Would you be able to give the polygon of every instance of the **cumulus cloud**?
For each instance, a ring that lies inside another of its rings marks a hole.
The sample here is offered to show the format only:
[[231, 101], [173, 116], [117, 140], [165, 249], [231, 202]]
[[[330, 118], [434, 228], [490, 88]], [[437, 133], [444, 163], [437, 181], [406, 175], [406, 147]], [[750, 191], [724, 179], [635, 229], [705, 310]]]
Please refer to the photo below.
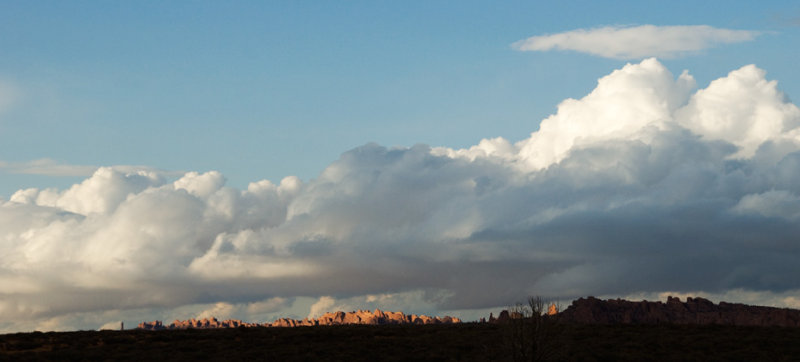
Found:
[[[265, 180], [252, 183], [245, 189], [229, 188], [219, 172], [188, 172], [177, 178], [158, 171], [105, 167], [69, 189], [21, 189], [0, 205], [0, 310], [1, 330], [29, 327], [99, 326], [109, 321], [155, 319], [170, 311], [180, 314], [163, 319], [211, 316], [258, 320], [290, 309], [295, 316], [315, 316], [331, 309], [404, 309], [409, 313], [479, 310], [510, 305], [531, 293], [564, 300], [587, 295], [616, 296], [703, 293], [791, 307], [800, 288], [800, 247], [796, 237], [800, 232], [800, 112], [756, 66], [746, 65], [700, 89], [688, 71], [675, 76], [655, 59], [647, 59], [601, 76], [594, 90], [581, 99], [567, 99], [529, 137], [516, 142], [500, 138], [486, 139], [467, 149], [421, 146], [390, 148], [369, 144], [349, 150], [308, 183], [291, 176], [276, 184]], [[311, 300], [301, 312], [289, 301]]]
[[800, 124], [800, 110], [793, 104], [789, 103], [777, 88], [777, 82], [765, 80], [765, 72], [752, 64], [731, 72], [726, 77], [715, 80], [707, 88], [697, 91], [686, 106], [676, 114], [676, 118], [681, 125], [706, 138], [722, 140], [739, 145], [741, 149], [733, 157], [752, 157], [756, 151], [765, 141], [785, 138], [792, 140], [796, 139], [797, 133], [796, 129]]
[[327, 312], [348, 309], [347, 307], [339, 306], [336, 305], [336, 300], [329, 296], [322, 296], [318, 301], [311, 305], [309, 314], [307, 318], [311, 319], [313, 318], [317, 318]]
[[513, 43], [512, 48], [522, 51], [570, 50], [607, 58], [622, 59], [638, 59], [646, 57], [654, 57], [671, 58], [706, 49], [717, 45], [750, 41], [756, 38], [761, 33], [756, 31], [715, 28], [707, 25], [681, 26], [666, 26], [643, 25], [639, 26], [611, 26], [589, 29], [580, 29], [554, 34], [535, 36]]
[[685, 103], [696, 84], [692, 76], [685, 72], [675, 80], [670, 72], [655, 59], [651, 58], [636, 65], [628, 65], [600, 79], [597, 86], [591, 93], [579, 100], [567, 99], [558, 106], [558, 112], [541, 122], [539, 131], [532, 133], [530, 138], [520, 143], [520, 154], [530, 166], [539, 169], [546, 167], [565, 158], [570, 151], [581, 146], [613, 140], [645, 140], [652, 134], [641, 131], [649, 129], [656, 132], [670, 127], [673, 113]]

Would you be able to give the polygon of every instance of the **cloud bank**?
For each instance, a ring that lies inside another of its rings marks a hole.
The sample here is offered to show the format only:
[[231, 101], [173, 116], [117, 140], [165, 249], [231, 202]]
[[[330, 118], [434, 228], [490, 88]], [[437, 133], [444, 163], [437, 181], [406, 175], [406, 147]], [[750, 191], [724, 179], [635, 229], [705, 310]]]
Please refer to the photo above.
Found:
[[512, 47], [521, 51], [570, 50], [607, 58], [622, 59], [638, 59], [649, 57], [673, 58], [706, 49], [717, 45], [750, 41], [756, 38], [761, 33], [754, 31], [715, 28], [707, 25], [683, 26], [666, 26], [642, 25], [640, 26], [611, 26], [589, 29], [580, 29], [559, 33], [531, 37], [514, 43]]
[[486, 139], [466, 150], [420, 145], [401, 149], [369, 144], [347, 151], [309, 183], [289, 176], [277, 184], [258, 180], [243, 190], [227, 187], [220, 172], [189, 172], [176, 179], [155, 170], [100, 168], [90, 177], [68, 189], [24, 189], [0, 204], [0, 314], [0, 330], [79, 328], [90, 322], [95, 327], [125, 318], [154, 319], [153, 313], [203, 305], [194, 311], [266, 318], [265, 310], [287, 309], [294, 297], [314, 298], [317, 302], [294, 315], [303, 317], [331, 306], [359, 307], [384, 304], [415, 312], [455, 311], [507, 306], [531, 294], [567, 299], [589, 295], [656, 295], [663, 292], [747, 295], [750, 302], [793, 303], [800, 288], [800, 222], [800, 112], [756, 66], [744, 66], [698, 90], [688, 71], [676, 77], [655, 59], [648, 59], [600, 77], [596, 88], [582, 99], [568, 99], [527, 138], [514, 143], [502, 138]]

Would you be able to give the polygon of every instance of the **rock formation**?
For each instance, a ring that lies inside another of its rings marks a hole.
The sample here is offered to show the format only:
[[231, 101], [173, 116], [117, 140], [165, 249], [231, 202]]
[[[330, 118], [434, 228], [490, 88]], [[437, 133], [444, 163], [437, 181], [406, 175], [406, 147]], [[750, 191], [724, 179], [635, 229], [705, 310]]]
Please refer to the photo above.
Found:
[[198, 320], [193, 318], [189, 320], [182, 321], [178, 320], [173, 321], [170, 325], [164, 325], [162, 321], [144, 322], [140, 323], [137, 327], [137, 329], [151, 330], [176, 329], [199, 328], [197, 329], [217, 328], [255, 327], [260, 325], [259, 324], [242, 322], [241, 320], [226, 320], [220, 321], [213, 317], [211, 319], [206, 318]]
[[668, 297], [666, 304], [660, 301], [654, 302], [647, 301], [635, 302], [618, 299], [610, 300], [602, 300], [592, 297], [576, 299], [564, 312], [557, 313], [560, 321], [568, 322], [594, 324], [708, 324], [754, 326], [777, 326], [796, 327], [800, 326], [800, 310], [721, 302], [717, 305], [706, 299], [688, 297], [685, 303], [676, 297]]
[[225, 328], [248, 327], [287, 327], [358, 324], [367, 325], [402, 324], [440, 324], [461, 323], [460, 319], [448, 316], [442, 317], [431, 317], [423, 315], [406, 315], [401, 312], [388, 312], [377, 309], [373, 312], [365, 310], [349, 312], [328, 312], [318, 318], [297, 320], [288, 318], [280, 318], [271, 323], [246, 323], [239, 320], [229, 320], [219, 321], [215, 318], [198, 320], [192, 319], [184, 321], [176, 320], [169, 325], [164, 325], [161, 321], [145, 322], [139, 324], [136, 328], [147, 330], [202, 328]]

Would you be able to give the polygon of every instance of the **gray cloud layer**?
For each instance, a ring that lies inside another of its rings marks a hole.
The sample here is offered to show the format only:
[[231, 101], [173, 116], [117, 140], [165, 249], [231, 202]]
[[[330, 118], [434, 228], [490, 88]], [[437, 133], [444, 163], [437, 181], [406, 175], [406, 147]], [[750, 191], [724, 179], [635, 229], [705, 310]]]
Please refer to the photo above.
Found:
[[756, 302], [800, 291], [800, 246], [795, 235], [800, 235], [800, 112], [755, 65], [743, 67], [699, 90], [687, 72], [676, 78], [654, 58], [629, 65], [600, 79], [597, 88], [583, 98], [564, 100], [530, 137], [514, 144], [502, 138], [488, 139], [469, 149], [432, 148], [425, 145], [390, 149], [373, 143], [349, 150], [308, 184], [289, 176], [277, 184], [260, 180], [241, 190], [228, 187], [218, 172], [188, 173], [173, 182], [159, 171], [103, 168], [68, 190], [21, 189], [0, 205], [0, 320], [8, 321], [5, 329], [19, 328], [29, 321], [50, 321], [72, 315], [216, 303], [215, 310], [246, 316], [252, 305], [283, 308], [293, 296], [320, 298], [311, 313], [329, 305], [379, 304], [440, 310], [475, 309], [508, 305], [530, 293], [567, 298], [579, 296], [698, 291], [721, 294], [744, 290]]

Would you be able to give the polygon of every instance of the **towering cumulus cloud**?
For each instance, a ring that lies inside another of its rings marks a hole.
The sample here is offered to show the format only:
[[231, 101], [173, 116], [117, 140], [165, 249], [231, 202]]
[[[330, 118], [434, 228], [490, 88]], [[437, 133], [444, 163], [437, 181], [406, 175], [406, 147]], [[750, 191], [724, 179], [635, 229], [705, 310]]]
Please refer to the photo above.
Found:
[[6, 330], [57, 324], [54, 328], [75, 328], [68, 316], [100, 314], [117, 321], [114, 312], [215, 304], [229, 313], [280, 308], [297, 296], [320, 298], [315, 308], [338, 304], [359, 307], [358, 300], [450, 311], [505, 306], [533, 292], [548, 297], [674, 292], [739, 293], [750, 301], [771, 302], [800, 290], [800, 222], [800, 112], [755, 65], [745, 66], [699, 90], [687, 71], [676, 77], [654, 58], [628, 65], [600, 79], [595, 90], [581, 99], [568, 99], [527, 138], [515, 143], [501, 138], [487, 139], [468, 149], [432, 148], [424, 145], [389, 149], [372, 143], [350, 150], [307, 184], [291, 176], [276, 184], [266, 181], [251, 183], [245, 191], [224, 186], [225, 178], [217, 172], [189, 173], [175, 180], [154, 171], [134, 171], [111, 167], [98, 169], [93, 176], [67, 190], [19, 190], [0, 206], [0, 317]]

